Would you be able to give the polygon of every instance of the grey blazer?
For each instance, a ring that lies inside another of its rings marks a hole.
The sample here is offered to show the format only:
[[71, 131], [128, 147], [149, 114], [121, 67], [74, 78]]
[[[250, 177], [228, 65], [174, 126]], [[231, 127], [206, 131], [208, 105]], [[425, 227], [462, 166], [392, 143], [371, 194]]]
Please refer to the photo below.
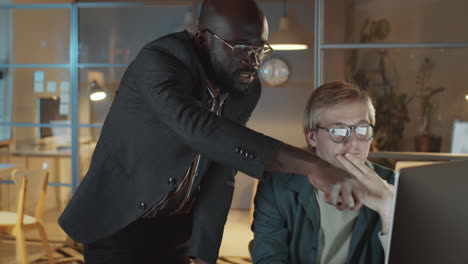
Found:
[[244, 127], [258, 101], [261, 89], [258, 79], [249, 90], [248, 94], [240, 98], [229, 97], [225, 103], [222, 119], [208, 111], [208, 99], [204, 85], [206, 78], [193, 44], [193, 37], [185, 31], [165, 36], [146, 45], [126, 70], [103, 127], [93, 155], [90, 168], [59, 220], [60, 225], [71, 238], [79, 242], [88, 243], [103, 238], [120, 230], [143, 215], [169, 192], [177, 179], [183, 176], [194, 156], [199, 152], [202, 156], [198, 178], [202, 187], [193, 210], [193, 222], [190, 255], [203, 258], [212, 262], [216, 261], [224, 227], [233, 192], [234, 171], [239, 170], [259, 179], [263, 176], [265, 163], [280, 142]]

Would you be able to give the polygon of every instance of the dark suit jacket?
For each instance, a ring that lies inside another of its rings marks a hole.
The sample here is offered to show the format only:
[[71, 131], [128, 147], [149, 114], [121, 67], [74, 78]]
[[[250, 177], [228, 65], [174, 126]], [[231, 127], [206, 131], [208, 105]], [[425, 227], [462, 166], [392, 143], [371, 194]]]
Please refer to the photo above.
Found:
[[90, 169], [58, 221], [61, 226], [72, 239], [85, 243], [92, 242], [116, 232], [143, 215], [165, 196], [173, 186], [174, 180], [183, 176], [196, 153], [200, 153], [202, 157], [197, 180], [202, 184], [194, 209], [191, 255], [214, 262], [217, 257], [223, 229], [232, 198], [234, 170], [239, 170], [257, 178], [262, 178], [265, 164], [280, 142], [244, 127], [260, 96], [260, 86], [257, 78], [247, 95], [240, 98], [229, 97], [225, 103], [222, 119], [208, 111], [208, 98], [204, 84], [206, 77], [194, 48], [192, 36], [185, 31], [163, 37], [147, 44], [126, 70], [110, 110], [105, 121], [92, 158]]
[[[278, 173], [272, 173], [269, 177], [259, 184], [255, 200], [255, 207], [254, 222], [252, 226], [254, 233], [254, 240], [252, 250], [253, 263], [262, 264], [272, 263], [279, 264], [309, 264], [316, 263], [317, 258], [318, 238], [320, 223], [320, 214], [314, 187], [310, 184], [305, 176], [289, 175]], [[378, 236], [381, 229], [381, 222], [378, 213], [362, 205], [353, 228], [349, 251], [346, 263], [353, 264], [379, 264], [384, 263], [384, 250]], [[394, 172], [387, 168], [368, 162], [367, 165], [390, 184], [394, 184]]]

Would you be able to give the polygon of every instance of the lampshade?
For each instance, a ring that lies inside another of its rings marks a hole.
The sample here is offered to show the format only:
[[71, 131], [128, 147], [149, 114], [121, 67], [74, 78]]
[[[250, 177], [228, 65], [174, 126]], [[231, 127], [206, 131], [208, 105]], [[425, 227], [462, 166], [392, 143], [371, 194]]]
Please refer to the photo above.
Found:
[[278, 30], [272, 33], [271, 37], [269, 38], [269, 42], [271, 46], [274, 50], [303, 50], [308, 49], [308, 43], [310, 43], [312, 38], [310, 33], [299, 24], [297, 18], [290, 12], [287, 13], [286, 0], [285, 1], [283, 7], [283, 15], [280, 19]]
[[104, 89], [100, 86], [99, 86], [95, 80], [91, 82], [89, 93], [90, 93], [90, 100], [93, 101], [98, 101], [102, 100], [106, 98], [106, 93]]

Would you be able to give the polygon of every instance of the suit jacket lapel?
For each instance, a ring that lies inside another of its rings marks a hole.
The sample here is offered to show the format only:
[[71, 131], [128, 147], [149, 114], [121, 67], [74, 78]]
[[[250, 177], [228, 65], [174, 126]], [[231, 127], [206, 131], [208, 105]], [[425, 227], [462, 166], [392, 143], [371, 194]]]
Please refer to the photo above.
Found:
[[353, 229], [351, 240], [350, 247], [346, 263], [351, 263], [351, 260], [356, 260], [356, 254], [364, 254], [363, 250], [364, 244], [363, 244], [370, 236], [369, 232], [373, 232], [370, 228], [374, 226], [373, 222], [374, 223], [377, 219], [377, 214], [373, 211], [368, 208], [363, 206], [360, 211]]
[[298, 193], [298, 201], [302, 206], [305, 212], [311, 221], [315, 230], [318, 230], [319, 226], [319, 211], [314, 187], [311, 185], [305, 176], [291, 175], [287, 181], [287, 186]]
[[[378, 220], [378, 216], [377, 213], [364, 206], [360, 210], [354, 226], [350, 244], [350, 251], [349, 251], [346, 263], [355, 263], [349, 261], [358, 258], [361, 253], [362, 255], [363, 244], [369, 236], [372, 231], [370, 228], [374, 226], [374, 222]], [[304, 209], [308, 217], [311, 221], [315, 230], [319, 230], [320, 218], [318, 205], [316, 199], [316, 195], [314, 187], [309, 183], [306, 177], [300, 177], [291, 175], [287, 183], [288, 187], [298, 193], [298, 200]]]

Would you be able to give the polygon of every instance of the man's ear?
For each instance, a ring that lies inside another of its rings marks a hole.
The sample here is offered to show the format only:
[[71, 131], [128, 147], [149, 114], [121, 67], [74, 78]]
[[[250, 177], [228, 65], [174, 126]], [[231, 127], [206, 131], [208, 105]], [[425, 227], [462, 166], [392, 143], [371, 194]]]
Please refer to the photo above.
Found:
[[210, 39], [205, 32], [204, 32], [199, 31], [195, 33], [195, 40], [197, 44], [200, 48], [207, 49], [208, 49], [211, 44], [210, 43]]
[[317, 147], [317, 134], [315, 130], [310, 130], [312, 131], [309, 131], [306, 135], [307, 140], [310, 146], [315, 147]]

